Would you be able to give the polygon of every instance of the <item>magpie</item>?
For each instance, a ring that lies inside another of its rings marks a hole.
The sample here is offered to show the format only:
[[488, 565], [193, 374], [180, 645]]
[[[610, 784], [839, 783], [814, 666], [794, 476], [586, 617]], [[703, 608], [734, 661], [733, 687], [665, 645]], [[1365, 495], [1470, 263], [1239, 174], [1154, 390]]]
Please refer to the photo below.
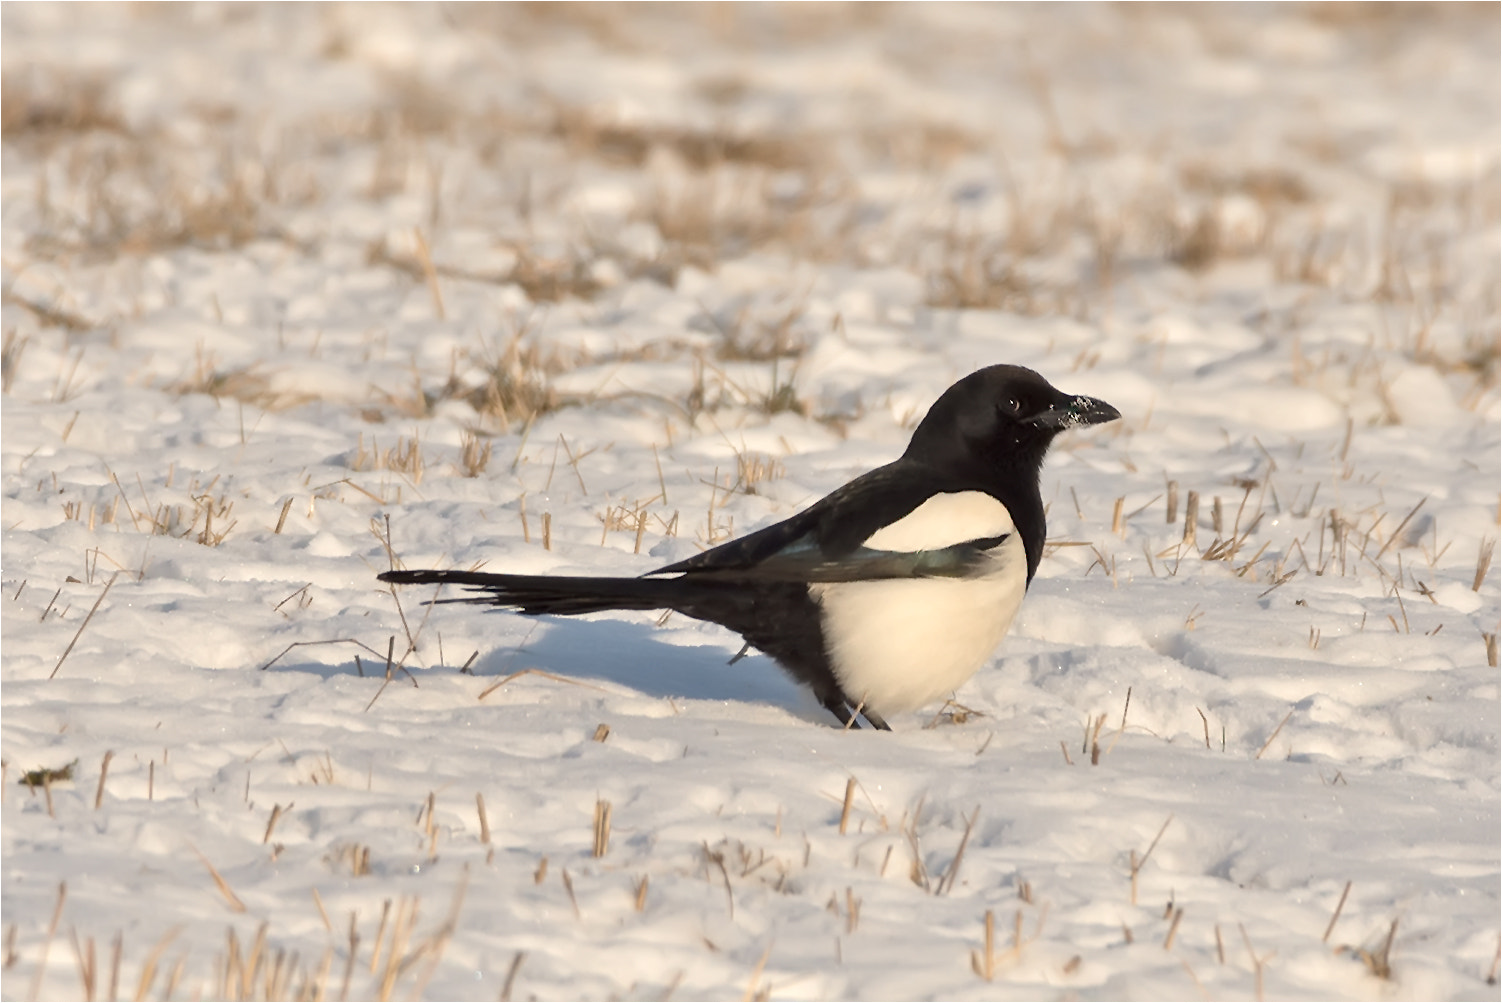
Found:
[[918, 425], [902, 457], [857, 478], [786, 520], [635, 578], [499, 574], [453, 570], [391, 570], [377, 576], [389, 584], [458, 584], [473, 594], [440, 602], [487, 604], [529, 615], [576, 615], [608, 610], [670, 610], [727, 627], [805, 684], [842, 725], [890, 730], [885, 717], [942, 699], [977, 672], [1004, 636], [1042, 558], [1046, 519], [1039, 484], [1041, 466], [1054, 436], [1071, 427], [1115, 421], [1121, 413], [1102, 400], [1062, 393], [1031, 369], [997, 364], [974, 372], [945, 391]]

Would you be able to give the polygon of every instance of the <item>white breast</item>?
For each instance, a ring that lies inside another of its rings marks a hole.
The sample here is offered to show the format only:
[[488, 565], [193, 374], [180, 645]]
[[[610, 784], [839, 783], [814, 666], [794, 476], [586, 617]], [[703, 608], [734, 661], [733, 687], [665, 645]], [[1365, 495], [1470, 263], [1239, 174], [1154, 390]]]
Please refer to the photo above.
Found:
[[873, 535], [864, 545], [889, 550], [929, 549], [1008, 534], [1007, 539], [988, 553], [990, 564], [978, 577], [905, 579], [814, 585], [809, 590], [821, 609], [826, 647], [834, 673], [848, 697], [882, 715], [910, 710], [948, 697], [985, 663], [1006, 633], [1026, 590], [1026, 554], [1005, 507], [988, 494], [969, 492], [936, 496], [902, 520]]

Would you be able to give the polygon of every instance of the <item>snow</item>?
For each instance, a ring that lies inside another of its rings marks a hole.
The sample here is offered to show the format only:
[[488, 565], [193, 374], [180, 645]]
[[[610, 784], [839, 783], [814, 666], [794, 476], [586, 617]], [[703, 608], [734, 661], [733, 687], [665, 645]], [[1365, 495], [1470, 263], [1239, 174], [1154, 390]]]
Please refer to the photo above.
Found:
[[[357, 998], [1498, 998], [1499, 830], [1499, 531], [1498, 35], [1496, 8], [1005, 6], [126, 6], [6, 5], [4, 9], [3, 300], [0, 885], [4, 998], [323, 996]], [[1007, 639], [950, 703], [891, 717], [894, 733], [840, 732], [810, 695], [719, 627], [626, 612], [547, 621], [422, 603], [431, 592], [376, 587], [388, 565], [635, 575], [788, 515], [901, 450], [922, 412], [955, 378], [997, 361], [1032, 366], [1063, 390], [1108, 400], [1124, 419], [1061, 435], [1042, 477], [1051, 545]], [[31, 789], [21, 776], [76, 763], [70, 775]]]

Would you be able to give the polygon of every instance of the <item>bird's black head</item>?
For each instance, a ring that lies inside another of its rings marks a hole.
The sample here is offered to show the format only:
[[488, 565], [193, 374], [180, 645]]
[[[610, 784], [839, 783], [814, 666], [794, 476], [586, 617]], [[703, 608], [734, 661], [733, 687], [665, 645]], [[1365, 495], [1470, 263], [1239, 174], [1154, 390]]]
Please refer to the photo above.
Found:
[[1121, 416], [1115, 408], [1098, 399], [1061, 393], [1035, 372], [1018, 366], [1000, 365], [979, 370], [954, 384], [936, 402], [915, 431], [903, 460], [921, 464], [957, 489], [980, 489], [989, 492], [1006, 506], [1022, 538], [1027, 558], [1029, 583], [1040, 564], [1046, 536], [1045, 515], [1039, 488], [1039, 474], [1050, 443], [1059, 432], [1075, 426], [1109, 422]]
[[1049, 446], [1059, 432], [1075, 426], [1108, 422], [1121, 417], [1115, 408], [1098, 399], [1062, 393], [1034, 371], [1019, 366], [1001, 365], [984, 368], [958, 381], [943, 394], [919, 424], [904, 456], [953, 473], [983, 477], [1030, 475], [1034, 484]]

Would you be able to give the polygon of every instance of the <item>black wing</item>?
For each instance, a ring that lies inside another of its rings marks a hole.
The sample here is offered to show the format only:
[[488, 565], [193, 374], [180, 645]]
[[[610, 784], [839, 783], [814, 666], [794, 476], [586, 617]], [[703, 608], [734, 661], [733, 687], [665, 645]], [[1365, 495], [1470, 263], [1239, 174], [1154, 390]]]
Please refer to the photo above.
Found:
[[1001, 543], [1001, 538], [971, 541], [944, 548], [910, 553], [875, 550], [860, 545], [874, 533], [908, 514], [937, 493], [968, 489], [964, 485], [950, 484], [909, 460], [901, 459], [870, 472], [841, 487], [807, 509], [783, 521], [690, 558], [649, 572], [648, 576], [679, 574], [697, 579], [730, 579], [795, 582], [838, 582], [911, 577], [966, 577], [986, 561], [985, 551]]

